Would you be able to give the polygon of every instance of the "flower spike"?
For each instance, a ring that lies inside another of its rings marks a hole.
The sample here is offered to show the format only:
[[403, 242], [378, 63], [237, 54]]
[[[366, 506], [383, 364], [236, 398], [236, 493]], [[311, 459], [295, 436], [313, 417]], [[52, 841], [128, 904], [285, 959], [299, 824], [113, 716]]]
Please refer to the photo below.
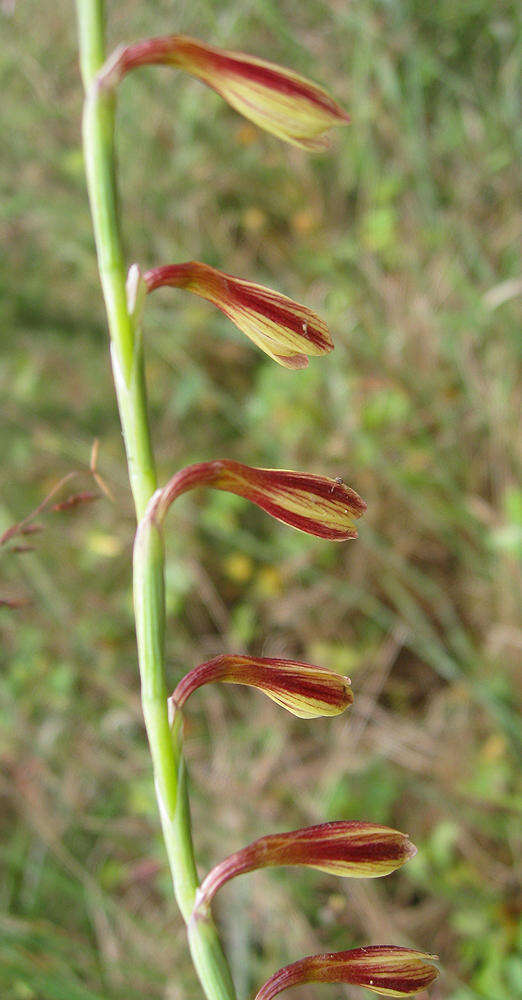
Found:
[[209, 873], [198, 890], [195, 913], [206, 909], [219, 889], [229, 880], [241, 874], [265, 867], [289, 865], [302, 865], [342, 877], [361, 877], [372, 878], [387, 875], [400, 867], [416, 854], [416, 849], [407, 836], [391, 828], [370, 823], [341, 821], [322, 824], [285, 833], [265, 836], [229, 856]]
[[239, 279], [199, 262], [192, 261], [184, 264], [159, 267], [145, 272], [144, 279], [149, 293], [161, 286], [184, 288], [210, 301], [215, 305], [260, 348], [282, 366], [292, 369], [303, 369], [309, 364], [306, 355], [319, 355], [332, 351], [333, 345], [326, 324], [311, 310], [281, 294], [259, 285]]
[[249, 500], [279, 520], [307, 533], [330, 540], [339, 541], [357, 537], [354, 521], [364, 513], [367, 505], [355, 491], [341, 482], [322, 476], [277, 469], [253, 468], [231, 460], [217, 460], [190, 466], [178, 473], [161, 489], [157, 490], [150, 502], [146, 516], [161, 523], [170, 505], [179, 495], [199, 485], [206, 485], [235, 494]]
[[237, 111], [263, 129], [296, 146], [315, 151], [323, 149], [329, 145], [324, 133], [332, 126], [347, 124], [350, 119], [346, 112], [320, 87], [288, 69], [243, 53], [221, 49], [188, 37], [175, 35], [143, 40], [118, 49], [101, 72], [98, 82], [103, 86], [113, 86], [128, 72], [137, 67], [151, 64], [170, 65], [188, 72], [215, 90]]
[[271, 1000], [290, 987], [310, 982], [351, 984], [363, 987], [381, 995], [392, 997], [405, 997], [413, 995], [428, 987], [437, 978], [438, 972], [430, 963], [437, 960], [437, 956], [395, 946], [371, 946], [347, 951], [310, 956], [285, 967], [271, 977], [258, 992], [255, 1000]]
[[207, 683], [217, 681], [233, 684], [241, 684], [256, 688], [294, 715], [305, 720], [325, 716], [332, 717], [340, 714], [354, 702], [349, 679], [329, 669], [296, 661], [235, 655], [221, 655], [192, 669], [178, 684], [171, 698], [174, 707], [182, 707], [194, 690]]

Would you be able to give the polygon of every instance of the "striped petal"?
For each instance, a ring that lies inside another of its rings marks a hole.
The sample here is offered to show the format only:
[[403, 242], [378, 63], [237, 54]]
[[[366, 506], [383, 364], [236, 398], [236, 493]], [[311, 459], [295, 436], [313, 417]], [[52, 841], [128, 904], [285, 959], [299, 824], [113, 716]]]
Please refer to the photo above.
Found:
[[307, 355], [319, 355], [332, 351], [333, 345], [326, 324], [311, 310], [281, 294], [257, 284], [245, 281], [195, 261], [176, 265], [159, 267], [146, 272], [144, 279], [149, 292], [163, 286], [184, 288], [210, 301], [229, 317], [233, 323], [259, 347], [279, 364], [292, 369], [302, 369], [308, 365]]
[[254, 468], [229, 460], [217, 460], [188, 467], [172, 478], [163, 489], [157, 490], [148, 509], [148, 515], [161, 522], [173, 500], [182, 493], [198, 485], [206, 485], [235, 494], [249, 500], [279, 520], [307, 533], [331, 540], [339, 541], [358, 537], [354, 522], [366, 511], [366, 504], [355, 491], [340, 481], [321, 476], [284, 470]]
[[196, 906], [198, 911], [208, 906], [218, 890], [229, 880], [241, 874], [265, 867], [302, 865], [343, 877], [363, 877], [372, 878], [386, 875], [394, 871], [415, 855], [416, 849], [407, 836], [390, 828], [370, 823], [341, 821], [322, 824], [281, 834], [264, 836], [227, 858], [212, 870], [202, 883], [198, 893]]
[[291, 987], [310, 982], [351, 984], [364, 987], [381, 995], [393, 997], [404, 997], [413, 995], [425, 989], [437, 978], [438, 972], [431, 963], [438, 957], [409, 949], [391, 946], [370, 946], [341, 952], [310, 956], [285, 967], [269, 979], [257, 994], [255, 1000], [270, 1000]]
[[194, 690], [206, 683], [217, 681], [233, 684], [241, 684], [258, 689], [278, 704], [299, 718], [308, 719], [324, 716], [333, 717], [343, 712], [345, 708], [354, 702], [349, 679], [328, 669], [296, 661], [233, 655], [222, 655], [192, 669], [178, 684], [172, 696], [173, 706], [182, 707]]
[[325, 134], [330, 127], [349, 123], [349, 116], [323, 89], [295, 73], [270, 62], [241, 53], [214, 47], [184, 36], [167, 36], [140, 41], [117, 50], [101, 72], [99, 80], [104, 86], [112, 86], [131, 70], [137, 67], [150, 64], [171, 65], [189, 72], [215, 90], [237, 111], [263, 129], [294, 145], [314, 151], [324, 149], [328, 144]]

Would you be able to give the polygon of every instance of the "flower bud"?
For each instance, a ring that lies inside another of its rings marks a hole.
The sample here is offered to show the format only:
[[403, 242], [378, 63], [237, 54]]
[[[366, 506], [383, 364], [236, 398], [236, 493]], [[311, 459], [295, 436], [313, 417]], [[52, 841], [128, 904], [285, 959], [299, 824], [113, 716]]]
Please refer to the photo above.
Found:
[[311, 982], [351, 984], [364, 987], [381, 995], [396, 997], [411, 996], [426, 988], [436, 979], [438, 972], [430, 963], [437, 960], [437, 956], [395, 946], [370, 946], [341, 952], [310, 956], [285, 967], [271, 977], [258, 992], [255, 1000], [270, 1000], [291, 987]]
[[342, 877], [372, 878], [386, 875], [394, 871], [416, 854], [416, 849], [407, 836], [391, 828], [370, 823], [341, 821], [322, 824], [284, 833], [265, 836], [231, 855], [212, 870], [204, 880], [198, 892], [196, 907], [199, 911], [208, 906], [218, 890], [229, 880], [241, 874], [265, 867], [302, 865]]
[[259, 285], [239, 279], [201, 263], [195, 261], [176, 265], [158, 267], [147, 272], [144, 276], [148, 292], [165, 285], [186, 289], [212, 302], [244, 333], [260, 348], [282, 366], [293, 369], [303, 369], [309, 364], [306, 355], [321, 355], [332, 350], [333, 346], [326, 324], [311, 310], [281, 294]]
[[294, 145], [315, 151], [325, 148], [328, 144], [324, 134], [331, 126], [348, 124], [349, 116], [323, 89], [295, 73], [272, 63], [238, 52], [221, 49], [184, 36], [167, 36], [140, 41], [118, 49], [105, 66], [98, 79], [101, 86], [113, 86], [129, 71], [140, 66], [152, 64], [170, 65], [185, 70], [215, 90], [237, 111], [263, 129]]
[[175, 706], [182, 707], [192, 692], [204, 684], [215, 681], [233, 684], [241, 684], [256, 688], [298, 718], [309, 719], [324, 716], [336, 716], [354, 701], [349, 679], [328, 669], [296, 661], [265, 658], [258, 658], [240, 655], [222, 655], [194, 668], [178, 683], [171, 700]]
[[253, 468], [230, 460], [217, 460], [191, 466], [174, 476], [163, 489], [156, 491], [148, 509], [148, 515], [162, 521], [170, 505], [176, 497], [197, 485], [206, 485], [235, 494], [249, 500], [276, 518], [302, 531], [322, 538], [339, 541], [357, 537], [354, 521], [366, 511], [366, 504], [357, 493], [342, 482], [322, 476], [283, 470]]

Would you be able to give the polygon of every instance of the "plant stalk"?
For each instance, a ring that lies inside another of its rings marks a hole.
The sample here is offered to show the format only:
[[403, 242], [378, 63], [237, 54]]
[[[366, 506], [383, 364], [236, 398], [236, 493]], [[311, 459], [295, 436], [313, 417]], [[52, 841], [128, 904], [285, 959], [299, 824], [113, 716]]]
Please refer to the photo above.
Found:
[[[114, 145], [115, 97], [97, 86], [96, 77], [105, 61], [105, 19], [104, 0], [76, 0], [82, 77], [85, 91], [83, 134], [85, 164], [100, 276], [108, 319], [112, 365], [129, 471], [129, 476], [138, 522], [134, 553], [134, 597], [143, 712], [151, 753], [160, 815], [176, 897], [185, 922], [189, 924], [198, 883], [193, 849], [185, 769], [182, 752], [180, 724], [176, 722], [172, 731], [169, 723], [164, 665], [165, 600], [164, 585], [164, 543], [161, 530], [152, 519], [144, 516], [157, 484], [149, 425], [141, 332], [127, 305], [126, 290], [126, 271], [119, 226]], [[191, 949], [195, 967], [208, 1000], [235, 1000], [235, 993], [226, 959], [213, 923], [206, 921], [191, 931]]]

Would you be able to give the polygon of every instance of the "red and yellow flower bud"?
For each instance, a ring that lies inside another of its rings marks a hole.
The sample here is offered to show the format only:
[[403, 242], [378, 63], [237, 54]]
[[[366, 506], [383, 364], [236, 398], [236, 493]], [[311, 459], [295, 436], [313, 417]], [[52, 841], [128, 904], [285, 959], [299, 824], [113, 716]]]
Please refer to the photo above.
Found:
[[302, 865], [342, 877], [372, 878], [387, 875], [400, 867], [416, 854], [416, 849], [405, 834], [387, 827], [370, 823], [341, 821], [322, 824], [284, 833], [265, 836], [231, 855], [212, 870], [202, 883], [197, 896], [196, 909], [200, 911], [208, 906], [219, 889], [229, 880], [239, 875], [264, 867]]
[[232, 684], [241, 684], [258, 689], [275, 702], [299, 718], [308, 719], [324, 716], [333, 717], [343, 712], [353, 701], [349, 679], [328, 669], [296, 661], [266, 658], [258, 658], [241, 655], [221, 655], [194, 668], [180, 681], [173, 694], [171, 700], [175, 707], [182, 707], [194, 690], [206, 683], [217, 681]]
[[308, 365], [307, 355], [321, 355], [333, 350], [333, 345], [326, 324], [311, 310], [281, 294], [259, 285], [239, 279], [201, 263], [195, 261], [176, 265], [158, 267], [147, 272], [144, 277], [149, 293], [162, 285], [186, 289], [212, 302], [244, 333], [260, 348], [282, 366], [293, 369], [302, 369]]
[[198, 485], [206, 485], [241, 496], [255, 504], [277, 519], [307, 533], [330, 540], [340, 541], [358, 537], [354, 522], [366, 511], [366, 504], [355, 491], [342, 482], [322, 476], [283, 470], [253, 468], [230, 460], [218, 460], [191, 466], [183, 470], [171, 479], [164, 488], [157, 491], [148, 507], [148, 515], [162, 521], [171, 503], [182, 493]]
[[117, 50], [99, 76], [101, 85], [112, 86], [131, 70], [140, 66], [153, 64], [170, 65], [188, 72], [215, 90], [237, 111], [258, 126], [292, 144], [311, 150], [321, 150], [328, 145], [325, 133], [330, 127], [349, 123], [349, 116], [323, 89], [295, 73], [272, 63], [238, 52], [221, 49], [184, 36], [166, 36], [137, 42]]
[[270, 978], [257, 994], [255, 1000], [270, 1000], [291, 987], [311, 982], [352, 984], [366, 988], [381, 995], [392, 997], [408, 997], [425, 989], [438, 977], [437, 969], [430, 963], [437, 960], [437, 956], [394, 946], [370, 946], [341, 952], [310, 956], [285, 967]]

